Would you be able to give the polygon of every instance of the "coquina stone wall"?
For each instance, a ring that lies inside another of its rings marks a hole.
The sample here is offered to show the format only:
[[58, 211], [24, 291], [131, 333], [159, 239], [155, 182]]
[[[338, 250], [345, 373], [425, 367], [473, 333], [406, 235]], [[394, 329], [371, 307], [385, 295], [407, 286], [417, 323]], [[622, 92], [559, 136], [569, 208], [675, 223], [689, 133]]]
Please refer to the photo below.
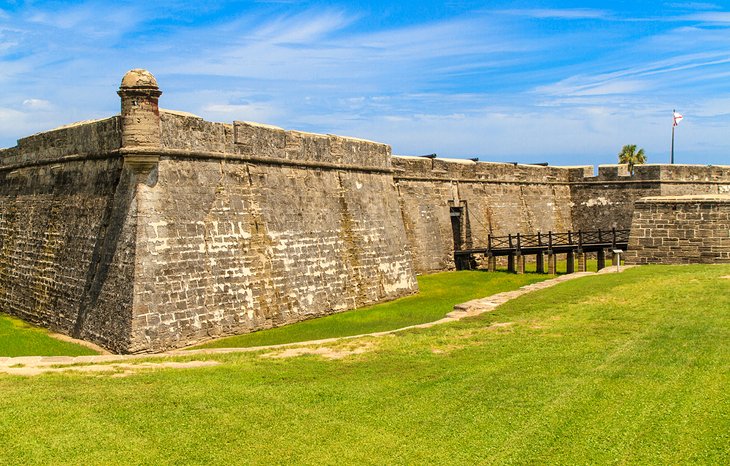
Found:
[[361, 140], [288, 131], [268, 126], [235, 121], [234, 125], [212, 124], [196, 117], [162, 113], [162, 149], [154, 186], [142, 186], [138, 213], [145, 227], [138, 232], [141, 265], [137, 272], [135, 295], [137, 303], [133, 339], [156, 349], [181, 345], [217, 336], [241, 333], [295, 322], [413, 293], [418, 290], [408, 248], [404, 248], [405, 236], [397, 196], [392, 182], [389, 146]]
[[[595, 177], [591, 166], [555, 167], [397, 156], [393, 158], [394, 178], [397, 184], [403, 219], [416, 271], [421, 273], [454, 268], [454, 247], [460, 245], [462, 249], [486, 246], [488, 235], [527, 234], [588, 230], [630, 229], [634, 202], [646, 196], [730, 193], [730, 166], [689, 166], [639, 165], [632, 176], [625, 165], [601, 165]], [[458, 225], [451, 216], [455, 208], [461, 208]]]
[[[477, 162], [466, 160], [431, 159], [418, 157], [393, 157], [394, 177], [397, 184], [403, 219], [415, 267], [419, 273], [454, 268], [454, 244], [460, 242], [464, 249], [487, 245], [487, 235], [503, 235], [520, 232], [524, 233], [556, 231], [566, 231], [572, 227], [571, 216], [569, 178], [570, 170], [554, 167]], [[460, 215], [452, 218], [452, 213]]]
[[599, 228], [608, 228], [627, 229], [631, 226], [634, 203], [640, 198], [654, 196], [672, 196], [698, 194], [720, 194], [730, 192], [730, 166], [670, 165], [645, 164], [635, 166], [635, 173], [631, 176], [626, 165], [608, 165], [599, 167], [597, 176], [593, 177], [590, 172], [582, 173], [573, 170], [571, 180], [572, 216], [574, 230], [589, 230]]
[[626, 259], [627, 264], [679, 264], [702, 263], [730, 263], [730, 195], [690, 195], [683, 196], [649, 197], [638, 200], [634, 208], [630, 239]]
[[122, 139], [119, 118], [113, 118], [60, 129], [19, 140], [16, 148], [0, 151], [0, 310], [63, 333], [94, 341], [113, 350], [121, 351], [129, 345], [134, 280], [136, 231], [134, 195], [134, 182], [117, 153]]

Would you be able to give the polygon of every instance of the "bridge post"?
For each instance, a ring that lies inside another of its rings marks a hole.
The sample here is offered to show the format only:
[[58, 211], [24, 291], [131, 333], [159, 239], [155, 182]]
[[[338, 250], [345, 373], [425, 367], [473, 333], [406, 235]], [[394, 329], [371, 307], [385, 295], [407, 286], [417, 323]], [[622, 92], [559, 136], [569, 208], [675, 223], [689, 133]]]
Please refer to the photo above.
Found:
[[545, 273], [544, 260], [544, 254], [541, 250], [540, 252], [536, 253], [536, 272], [540, 274], [544, 274]]
[[514, 273], [515, 271], [515, 254], [511, 252], [508, 255], [508, 272]]
[[489, 252], [488, 259], [488, 272], [492, 272], [496, 271], [496, 256], [495, 256], [490, 253]]
[[[613, 265], [617, 265], [618, 262], [620, 262], [620, 254], [612, 253], [612, 263]], [[614, 249], [612, 250], [617, 250], [615, 249]], [[618, 265], [620, 265], [619, 263]]]
[[547, 249], [548, 256], [548, 274], [552, 275], [556, 275], [557, 271], [557, 259], [555, 254], [553, 251], [553, 239], [552, 232], [553, 231], [549, 230], [548, 235], [548, 251]]
[[566, 271], [568, 274], [576, 272], [575, 271], [575, 255], [573, 250], [571, 250], [567, 252], [566, 257]]
[[587, 270], [587, 255], [582, 249], [577, 251], [578, 259], [578, 271], [581, 272], [586, 272]]
[[597, 270], [601, 270], [601, 269], [605, 268], [605, 249], [602, 248], [598, 250], [597, 255]]
[[521, 234], [517, 232], [516, 238], [517, 242], [516, 253], [516, 274], [524, 274], [525, 270], [525, 266], [524, 257], [521, 251]]

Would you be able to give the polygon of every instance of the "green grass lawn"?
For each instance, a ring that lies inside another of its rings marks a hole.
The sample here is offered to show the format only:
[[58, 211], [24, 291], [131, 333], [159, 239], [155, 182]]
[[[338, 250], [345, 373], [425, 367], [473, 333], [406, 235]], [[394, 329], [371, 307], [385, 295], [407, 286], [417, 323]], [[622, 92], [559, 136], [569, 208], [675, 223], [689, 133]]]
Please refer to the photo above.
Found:
[[0, 313], [0, 357], [33, 356], [53, 356], [64, 355], [73, 356], [98, 354], [92, 349], [73, 343], [63, 341], [50, 337], [47, 330], [29, 325], [20, 320]]
[[329, 345], [336, 350], [362, 345], [366, 352], [331, 361], [314, 355], [277, 359], [261, 357], [274, 351], [218, 355], [189, 355], [181, 359], [214, 359], [222, 363], [210, 368], [144, 370], [124, 378], [81, 372], [27, 377], [0, 375], [0, 464], [607, 464], [730, 464], [730, 278], [730, 266], [639, 267], [617, 274], [589, 276], [526, 295], [477, 318], [385, 337], [355, 340]]
[[502, 272], [491, 273], [482, 271], [460, 271], [430, 274], [418, 277], [420, 292], [415, 295], [372, 306], [263, 331], [220, 339], [195, 347], [203, 348], [246, 347], [279, 344], [362, 334], [397, 329], [412, 325], [435, 321], [442, 318], [453, 309], [454, 305], [470, 300], [516, 289], [524, 285], [544, 280], [551, 277], [546, 275], [530, 274], [519, 275]]

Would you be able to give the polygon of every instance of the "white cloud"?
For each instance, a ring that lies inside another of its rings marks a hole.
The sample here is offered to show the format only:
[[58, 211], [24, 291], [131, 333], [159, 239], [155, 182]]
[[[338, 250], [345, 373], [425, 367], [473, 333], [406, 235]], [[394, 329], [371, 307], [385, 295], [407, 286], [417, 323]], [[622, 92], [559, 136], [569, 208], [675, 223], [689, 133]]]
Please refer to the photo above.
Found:
[[260, 41], [264, 41], [274, 44], [310, 44], [346, 27], [356, 20], [357, 16], [347, 15], [339, 11], [325, 11], [319, 14], [308, 12], [296, 15], [279, 17], [261, 26], [253, 32], [252, 36]]
[[64, 30], [74, 30], [76, 34], [91, 36], [102, 36], [117, 35], [130, 30], [138, 24], [142, 15], [136, 9], [131, 7], [111, 6], [107, 3], [88, 2], [72, 6], [65, 5], [54, 10], [32, 10], [28, 13], [27, 20], [31, 23], [36, 23], [47, 27]]
[[48, 110], [52, 108], [52, 104], [48, 101], [43, 99], [38, 99], [32, 98], [30, 99], [25, 99], [22, 103], [23, 107], [33, 110]]
[[212, 103], [202, 107], [201, 112], [216, 121], [230, 122], [235, 120], [252, 121], [267, 121], [269, 122], [277, 120], [281, 114], [281, 110], [270, 105], [254, 103], [250, 104], [238, 104]]

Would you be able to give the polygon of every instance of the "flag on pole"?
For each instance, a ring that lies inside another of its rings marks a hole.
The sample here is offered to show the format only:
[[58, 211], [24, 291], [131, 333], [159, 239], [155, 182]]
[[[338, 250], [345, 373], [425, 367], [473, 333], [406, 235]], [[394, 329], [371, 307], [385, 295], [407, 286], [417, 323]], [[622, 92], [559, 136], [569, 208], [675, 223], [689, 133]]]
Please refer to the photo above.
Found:
[[679, 123], [680, 123], [683, 118], [683, 116], [679, 113], [675, 111], [673, 113], [673, 126], [677, 127]]

